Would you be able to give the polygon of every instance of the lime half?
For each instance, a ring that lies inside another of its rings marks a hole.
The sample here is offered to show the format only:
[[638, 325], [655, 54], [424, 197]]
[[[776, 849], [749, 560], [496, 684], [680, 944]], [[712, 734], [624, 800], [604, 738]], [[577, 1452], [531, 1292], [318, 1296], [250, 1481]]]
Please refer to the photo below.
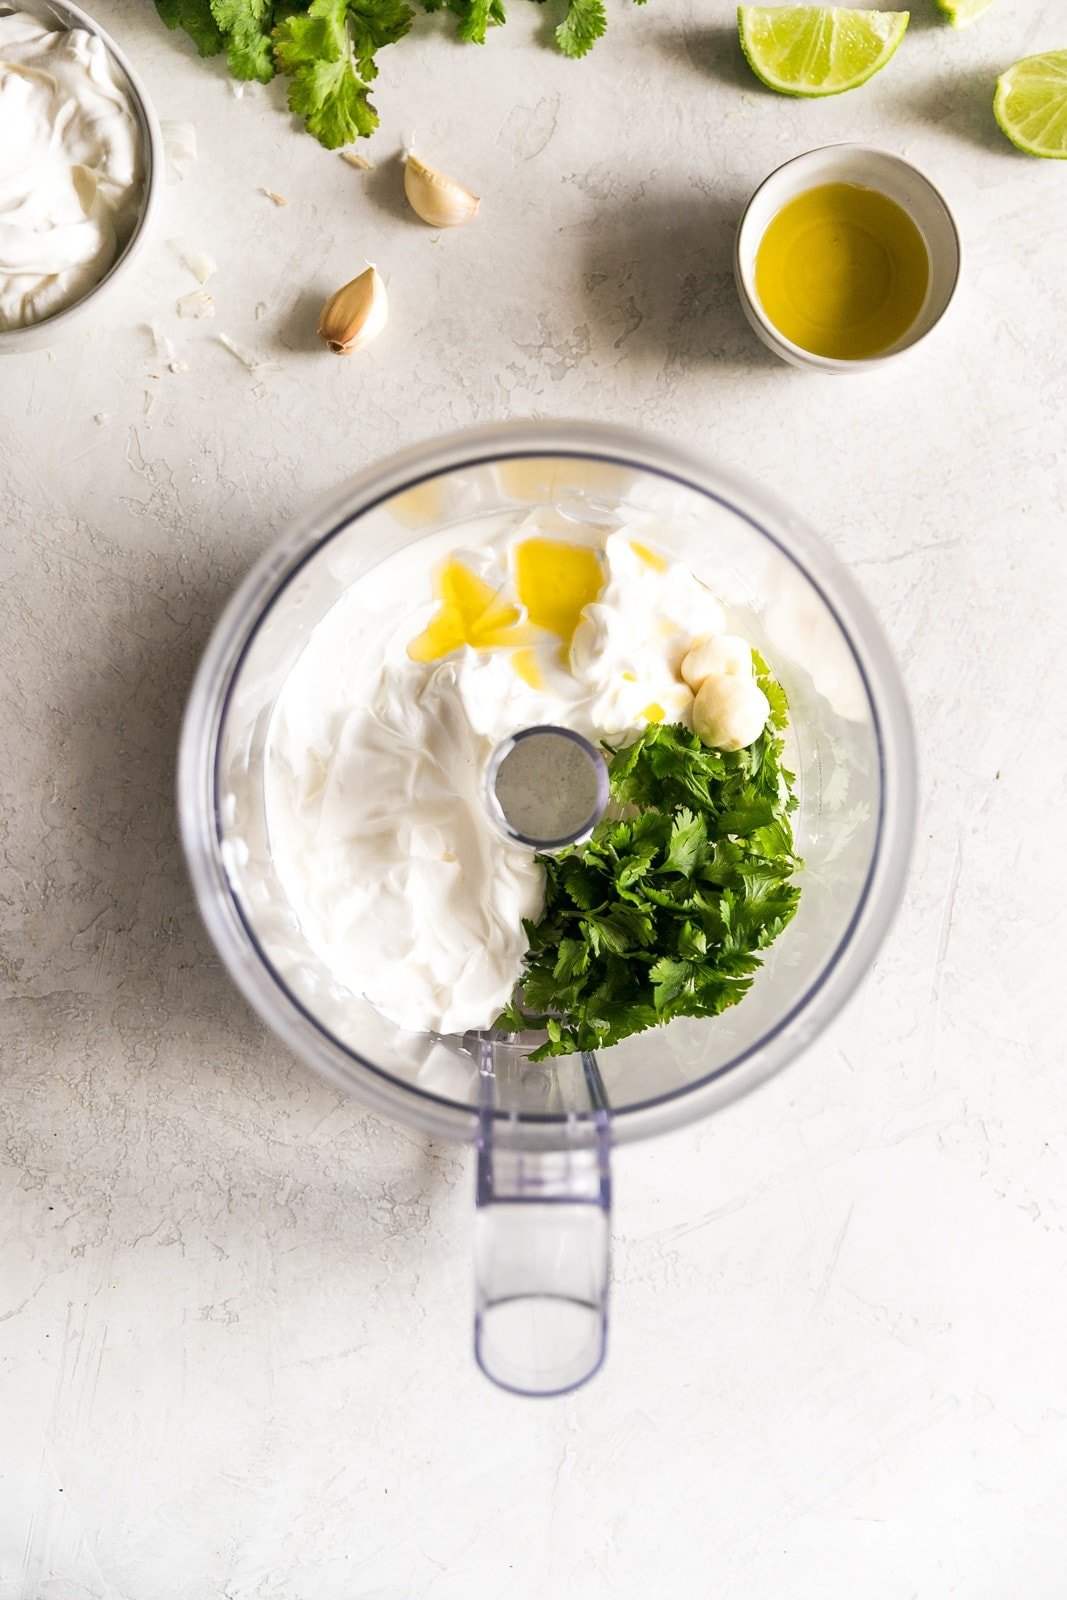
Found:
[[821, 97], [841, 93], [864, 84], [889, 61], [901, 42], [909, 22], [909, 13], [850, 9], [837, 7], [740, 5], [737, 12], [741, 44], [752, 70], [763, 83], [777, 92], [800, 97]]
[[936, 4], [956, 28], [963, 28], [969, 26], [990, 8], [995, 0], [936, 0]]
[[1013, 65], [998, 79], [994, 101], [994, 114], [1001, 129], [1018, 148], [1029, 154], [1041, 157], [1067, 159], [1067, 50], [1058, 50], [1027, 57]]

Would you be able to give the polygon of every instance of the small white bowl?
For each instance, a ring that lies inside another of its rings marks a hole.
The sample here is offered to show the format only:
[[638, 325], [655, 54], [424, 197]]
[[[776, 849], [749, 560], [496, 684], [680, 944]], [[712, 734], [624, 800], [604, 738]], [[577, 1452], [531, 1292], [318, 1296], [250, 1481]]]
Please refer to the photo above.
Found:
[[[843, 144], [815, 149], [790, 160], [770, 174], [752, 196], [741, 219], [735, 245], [734, 274], [744, 312], [756, 333], [773, 352], [795, 366], [837, 374], [876, 370], [915, 348], [940, 322], [954, 296], [961, 270], [962, 248], [956, 224], [946, 200], [922, 173], [899, 157], [867, 147]], [[915, 223], [926, 245], [930, 264], [929, 284], [922, 308], [909, 330], [894, 344], [876, 356], [852, 360], [820, 356], [788, 340], [765, 314], [755, 287], [756, 254], [769, 223], [791, 199], [819, 185], [835, 182], [847, 183], [878, 191], [897, 203]]]
[[60, 29], [82, 28], [100, 38], [124, 78], [141, 136], [144, 167], [144, 183], [138, 218], [130, 238], [103, 278], [75, 303], [38, 322], [19, 328], [0, 330], [0, 354], [17, 354], [50, 346], [85, 323], [87, 313], [97, 311], [103, 298], [112, 294], [117, 285], [124, 283], [133, 260], [140, 254], [155, 217], [163, 187], [164, 153], [159, 120], [138, 74], [105, 29], [70, 0], [3, 0], [0, 11], [21, 10]]

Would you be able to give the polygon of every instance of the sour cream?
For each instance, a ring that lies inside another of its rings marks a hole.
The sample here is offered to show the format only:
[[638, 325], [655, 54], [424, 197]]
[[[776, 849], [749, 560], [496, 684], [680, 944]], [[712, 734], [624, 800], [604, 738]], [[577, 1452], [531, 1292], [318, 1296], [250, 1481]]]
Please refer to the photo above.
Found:
[[0, 14], [0, 330], [24, 327], [44, 320], [79, 300], [105, 276], [134, 231], [143, 191], [144, 170], [138, 125], [121, 74], [100, 39], [81, 28], [58, 32], [25, 13]]
[[679, 668], [694, 644], [726, 629], [722, 606], [688, 568], [645, 546], [624, 528], [607, 535], [567, 525], [565, 532], [536, 513], [491, 542], [465, 549], [463, 529], [452, 529], [453, 551], [430, 576], [404, 556], [391, 559], [348, 590], [317, 626], [280, 692], [267, 743], [266, 805], [272, 865], [307, 942], [334, 978], [404, 1029], [448, 1033], [489, 1026], [512, 994], [528, 946], [522, 919], [537, 919], [543, 906], [544, 874], [531, 852], [492, 825], [485, 776], [499, 743], [520, 729], [548, 724], [570, 728], [592, 741], [623, 742], [653, 721], [691, 723], [695, 696]]

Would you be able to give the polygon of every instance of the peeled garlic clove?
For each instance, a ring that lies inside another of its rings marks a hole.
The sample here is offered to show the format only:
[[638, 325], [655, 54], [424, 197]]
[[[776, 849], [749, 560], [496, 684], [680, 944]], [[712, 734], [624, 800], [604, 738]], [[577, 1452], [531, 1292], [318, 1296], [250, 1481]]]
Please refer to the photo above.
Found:
[[680, 668], [681, 675], [695, 694], [708, 676], [734, 676], [751, 677], [753, 664], [751, 649], [745, 640], [737, 636], [723, 634], [701, 640], [694, 644], [682, 660]]
[[753, 678], [734, 675], [722, 675], [706, 677], [694, 701], [692, 717], [694, 730], [704, 744], [723, 751], [736, 751], [751, 745], [762, 733], [770, 712], [768, 700]]
[[441, 228], [455, 226], [469, 221], [476, 213], [480, 204], [480, 199], [458, 184], [428, 166], [410, 151], [405, 161], [404, 184], [406, 197], [416, 214], [430, 226]]
[[369, 266], [366, 270], [331, 296], [324, 305], [319, 319], [318, 334], [328, 349], [337, 354], [350, 354], [366, 346], [384, 329], [388, 314], [386, 290], [374, 266]]

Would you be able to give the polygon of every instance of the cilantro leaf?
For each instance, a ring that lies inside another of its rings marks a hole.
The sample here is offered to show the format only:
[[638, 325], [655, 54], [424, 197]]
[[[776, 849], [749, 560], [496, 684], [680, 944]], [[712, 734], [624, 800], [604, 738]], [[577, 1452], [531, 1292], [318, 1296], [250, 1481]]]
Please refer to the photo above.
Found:
[[404, 0], [347, 0], [347, 18], [360, 72], [365, 77], [376, 75], [373, 57], [378, 49], [396, 42], [410, 30], [414, 14]]
[[657, 845], [651, 842], [635, 844], [632, 852], [620, 865], [615, 875], [616, 888], [622, 896], [628, 891], [633, 891], [633, 898], [639, 901], [644, 892], [640, 882], [647, 876], [657, 855]]
[[497, 1019], [495, 1026], [502, 1031], [513, 1033], [521, 1033], [528, 1025], [526, 1017], [520, 1006], [513, 1001], [504, 1010]]
[[559, 879], [562, 889], [575, 906], [583, 910], [591, 910], [603, 901], [604, 885], [591, 864], [587, 866], [580, 858], [571, 855], [560, 862]]
[[663, 957], [651, 969], [649, 977], [654, 986], [654, 1005], [657, 1013], [662, 1014], [665, 1008], [682, 993], [690, 979], [692, 969], [689, 961]]
[[490, 0], [472, 0], [464, 15], [461, 19], [458, 31], [460, 39], [467, 42], [484, 43], [490, 19]]
[[757, 681], [767, 698], [770, 706], [770, 720], [772, 727], [778, 730], [784, 729], [788, 721], [788, 706], [784, 691], [779, 683], [772, 676], [766, 663], [758, 651], [752, 650], [753, 662]]
[[422, 0], [424, 10], [431, 13], [447, 10], [457, 17], [459, 25], [457, 30], [461, 40], [481, 44], [485, 42], [488, 26], [503, 24], [506, 20], [506, 11], [502, 0]]
[[227, 60], [232, 74], [239, 79], [267, 82], [275, 75], [271, 36], [274, 17], [274, 0], [210, 0], [212, 15], [226, 41]]
[[570, 978], [587, 970], [590, 956], [589, 947], [579, 939], [563, 939], [560, 944], [558, 956], [553, 971], [553, 976], [562, 981]]
[[403, 0], [313, 0], [305, 15], [291, 15], [274, 30], [275, 52], [278, 67], [293, 78], [289, 91], [289, 107], [305, 120], [305, 127], [330, 150], [374, 131], [379, 119], [369, 99], [369, 84], [378, 73], [374, 57], [378, 49], [401, 38], [410, 28], [413, 13]]
[[579, 58], [585, 55], [606, 30], [607, 18], [603, 0], [569, 0], [566, 16], [561, 24], [555, 29], [555, 36], [559, 49], [570, 58]]
[[289, 90], [288, 101], [291, 111], [304, 118], [305, 126], [327, 149], [336, 149], [359, 137], [369, 136], [379, 124], [377, 114], [369, 99], [368, 86], [358, 75], [349, 59], [313, 61], [296, 70]]
[[248, 30], [234, 35], [227, 44], [227, 61], [233, 76], [239, 80], [269, 82], [275, 75], [272, 41], [270, 34]]
[[156, 8], [165, 25], [171, 29], [182, 28], [193, 40], [201, 57], [215, 56], [224, 48], [224, 38], [212, 12], [210, 0], [156, 0]]
[[706, 857], [708, 840], [705, 817], [696, 815], [689, 809], [683, 808], [676, 813], [671, 830], [670, 844], [664, 864], [664, 870], [671, 870], [681, 873], [687, 878], [692, 876]]

